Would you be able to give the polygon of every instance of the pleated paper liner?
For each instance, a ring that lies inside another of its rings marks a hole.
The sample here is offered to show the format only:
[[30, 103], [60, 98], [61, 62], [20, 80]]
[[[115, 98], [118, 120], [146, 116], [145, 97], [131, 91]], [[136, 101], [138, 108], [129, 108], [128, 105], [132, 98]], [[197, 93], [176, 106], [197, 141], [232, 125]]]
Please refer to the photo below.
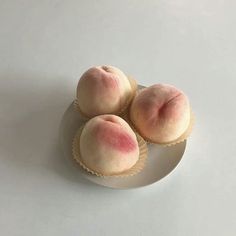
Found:
[[[121, 109], [121, 110], [110, 113], [110, 114], [114, 114], [117, 115], [122, 116], [123, 113], [125, 113], [129, 105], [135, 96], [136, 95], [137, 87], [137, 83], [131, 76], [127, 77], [130, 83], [131, 87], [131, 92], [130, 96], [127, 100], [125, 104]], [[90, 116], [83, 112], [80, 108], [79, 103], [77, 98], [76, 98], [73, 103], [74, 105], [74, 109], [75, 111], [80, 113], [82, 117], [86, 119], [89, 119], [95, 116]], [[102, 114], [97, 114], [100, 115]]]
[[109, 175], [104, 175], [93, 170], [87, 167], [83, 162], [80, 152], [80, 138], [84, 125], [80, 127], [75, 136], [73, 140], [72, 148], [72, 152], [74, 160], [85, 170], [90, 173], [95, 175], [99, 177], [127, 177], [132, 176], [138, 173], [144, 168], [147, 156], [148, 148], [147, 150], [147, 145], [145, 141], [140, 135], [136, 134], [137, 139], [139, 147], [139, 158], [135, 165], [128, 170], [125, 171], [117, 174]]
[[128, 122], [132, 129], [137, 133], [148, 143], [153, 144], [157, 144], [163, 146], [172, 146], [185, 141], [190, 135], [192, 131], [194, 125], [195, 119], [194, 115], [191, 109], [190, 120], [190, 122], [188, 127], [186, 131], [178, 138], [170, 142], [162, 142], [164, 143], [156, 142], [152, 141], [154, 140], [148, 139], [149, 138], [143, 136], [135, 126], [130, 119], [128, 112], [121, 118], [125, 119]]

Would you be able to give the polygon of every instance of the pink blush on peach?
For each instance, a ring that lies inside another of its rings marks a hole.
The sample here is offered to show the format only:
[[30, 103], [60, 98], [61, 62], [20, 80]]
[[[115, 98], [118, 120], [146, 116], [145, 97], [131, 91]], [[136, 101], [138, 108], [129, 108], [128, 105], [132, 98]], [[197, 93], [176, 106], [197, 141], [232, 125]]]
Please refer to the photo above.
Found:
[[134, 99], [131, 105], [129, 116], [131, 121], [137, 130], [148, 140], [152, 142], [161, 144], [164, 143], [169, 143], [173, 142], [179, 137], [185, 133], [187, 128], [190, 124], [190, 107], [188, 99], [186, 95], [182, 91], [177, 89], [172, 86], [163, 84], [157, 84], [141, 90], [138, 94]]
[[130, 135], [125, 132], [124, 130], [120, 129], [119, 125], [116, 124], [112, 125], [109, 125], [109, 127], [104, 127], [98, 126], [95, 132], [97, 133], [95, 134], [101, 145], [105, 145], [115, 149], [119, 151], [124, 153], [128, 153], [133, 151], [136, 150], [137, 146], [137, 144]]
[[112, 89], [116, 89], [120, 86], [118, 86], [118, 82], [116, 78], [109, 77], [111, 78], [109, 79], [107, 79], [101, 78], [103, 86], [105, 87], [103, 88]]

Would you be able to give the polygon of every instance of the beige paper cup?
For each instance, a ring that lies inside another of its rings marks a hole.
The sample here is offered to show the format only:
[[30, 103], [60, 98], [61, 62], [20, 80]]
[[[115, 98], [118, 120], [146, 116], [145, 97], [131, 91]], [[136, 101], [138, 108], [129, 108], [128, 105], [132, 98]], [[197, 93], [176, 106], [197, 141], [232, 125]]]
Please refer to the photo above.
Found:
[[147, 150], [147, 145], [145, 141], [140, 135], [136, 133], [136, 135], [139, 147], [139, 158], [135, 165], [128, 170], [125, 171], [118, 174], [109, 175], [105, 175], [97, 172], [87, 167], [83, 162], [80, 152], [80, 138], [84, 125], [80, 127], [75, 136], [73, 140], [72, 147], [72, 152], [74, 160], [85, 170], [90, 173], [99, 177], [125, 177], [132, 176], [136, 174], [142, 170], [144, 168], [147, 156], [148, 148]]

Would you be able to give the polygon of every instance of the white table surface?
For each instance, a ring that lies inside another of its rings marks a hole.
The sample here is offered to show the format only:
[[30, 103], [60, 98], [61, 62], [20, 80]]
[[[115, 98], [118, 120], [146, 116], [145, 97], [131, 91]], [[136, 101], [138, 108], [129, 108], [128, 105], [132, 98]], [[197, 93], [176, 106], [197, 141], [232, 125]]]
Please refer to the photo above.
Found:
[[[236, 231], [236, 100], [236, 0], [193, 0], [101, 1], [23, 0], [0, 0], [0, 235], [13, 236], [53, 236], [121, 235], [202, 236], [236, 236]], [[193, 134], [189, 140], [184, 158], [174, 172], [156, 184], [136, 190], [113, 190], [95, 185], [81, 178], [76, 169], [66, 162], [58, 146], [58, 129], [62, 114], [75, 96], [75, 88], [79, 77], [88, 67], [99, 64], [112, 64], [133, 76], [142, 84], [147, 85], [160, 82], [172, 84], [184, 90], [189, 97], [197, 119]]]

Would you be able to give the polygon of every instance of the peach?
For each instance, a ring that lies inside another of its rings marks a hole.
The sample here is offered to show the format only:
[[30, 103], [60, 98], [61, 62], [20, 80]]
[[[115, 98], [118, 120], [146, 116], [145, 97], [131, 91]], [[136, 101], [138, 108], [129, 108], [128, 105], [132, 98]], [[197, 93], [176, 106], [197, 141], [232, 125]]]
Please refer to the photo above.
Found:
[[130, 99], [132, 97], [133, 91], [130, 81], [124, 73], [119, 69], [115, 67], [111, 66], [97, 66], [91, 68], [84, 73], [81, 77], [78, 84], [77, 89], [77, 99], [79, 108], [81, 112], [89, 117], [93, 117], [97, 115], [106, 114], [115, 114], [119, 113]]
[[119, 117], [115, 115], [101, 115], [93, 118], [88, 121], [82, 131], [80, 138], [80, 153], [82, 161], [88, 168], [96, 172], [104, 175], [108, 175], [117, 174], [127, 170], [131, 168], [138, 161], [139, 157], [139, 148], [137, 139], [135, 134], [126, 121]]
[[153, 142], [158, 143], [169, 143], [179, 138], [188, 128], [190, 124], [190, 109], [189, 100], [183, 92], [172, 86], [164, 84], [156, 84], [140, 91], [131, 104], [129, 116], [131, 121], [134, 126], [144, 138]]

